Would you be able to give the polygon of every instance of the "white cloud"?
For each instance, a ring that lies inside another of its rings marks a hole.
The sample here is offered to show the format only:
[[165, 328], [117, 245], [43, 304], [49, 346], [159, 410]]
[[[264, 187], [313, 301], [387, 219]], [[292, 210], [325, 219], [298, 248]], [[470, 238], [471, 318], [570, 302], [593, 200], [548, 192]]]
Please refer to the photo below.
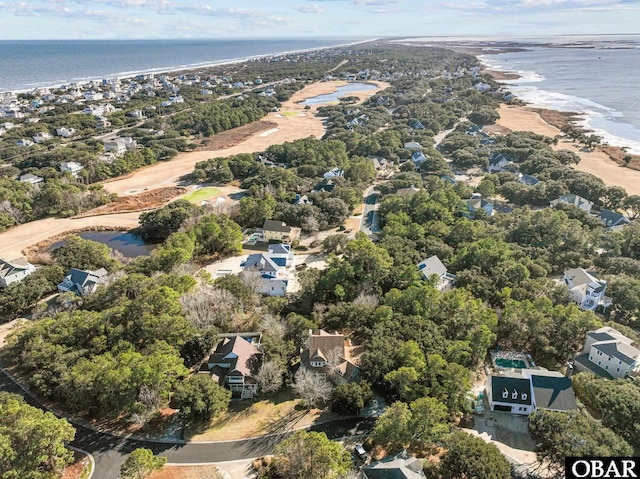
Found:
[[293, 5], [292, 8], [302, 13], [323, 13], [324, 9], [320, 6], [314, 3], [307, 5]]

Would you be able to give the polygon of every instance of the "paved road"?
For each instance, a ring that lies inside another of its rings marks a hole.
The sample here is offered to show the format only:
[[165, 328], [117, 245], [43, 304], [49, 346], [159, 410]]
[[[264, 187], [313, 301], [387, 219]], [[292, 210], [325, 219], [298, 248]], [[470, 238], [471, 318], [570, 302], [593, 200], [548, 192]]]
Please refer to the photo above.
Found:
[[[130, 452], [138, 447], [145, 447], [167, 457], [169, 463], [205, 463], [247, 459], [271, 453], [276, 444], [285, 436], [291, 433], [286, 433], [246, 440], [208, 443], [168, 443], [130, 439], [99, 432], [74, 424], [76, 428], [76, 438], [70, 445], [91, 453], [95, 460], [95, 472], [92, 479], [117, 479], [120, 466]], [[352, 418], [318, 425], [310, 429], [316, 431], [323, 431], [332, 439], [348, 436], [362, 434], [373, 429], [373, 419]], [[23, 390], [0, 369], [0, 390], [20, 394], [31, 405], [42, 408], [40, 404]]]
[[380, 232], [378, 213], [377, 211], [379, 206], [378, 199], [380, 195], [379, 193], [373, 191], [373, 186], [364, 191], [364, 207], [363, 209], [360, 230], [371, 237], [376, 232]]

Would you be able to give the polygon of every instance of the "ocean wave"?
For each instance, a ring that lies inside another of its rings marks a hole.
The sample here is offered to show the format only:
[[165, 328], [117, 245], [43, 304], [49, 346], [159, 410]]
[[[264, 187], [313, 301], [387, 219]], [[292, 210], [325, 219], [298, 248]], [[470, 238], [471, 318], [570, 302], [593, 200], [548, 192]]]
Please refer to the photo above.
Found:
[[604, 143], [615, 146], [625, 147], [629, 153], [640, 154], [640, 130], [632, 125], [619, 120], [624, 118], [623, 113], [607, 106], [588, 99], [545, 90], [536, 87], [524, 86], [513, 86], [511, 90], [517, 97], [535, 107], [568, 112], [576, 112], [583, 115], [577, 124], [603, 138]]

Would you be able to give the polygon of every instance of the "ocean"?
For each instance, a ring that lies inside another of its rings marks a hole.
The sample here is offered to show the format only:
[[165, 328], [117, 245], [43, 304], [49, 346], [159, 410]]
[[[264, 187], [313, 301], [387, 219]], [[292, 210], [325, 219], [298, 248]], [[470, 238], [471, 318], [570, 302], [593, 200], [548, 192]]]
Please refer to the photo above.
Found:
[[627, 147], [630, 153], [640, 154], [640, 89], [637, 82], [638, 67], [640, 63], [640, 37], [630, 40], [558, 45], [551, 47], [531, 47], [525, 51], [483, 55], [478, 58], [490, 69], [520, 74], [520, 79], [503, 81], [516, 96], [533, 106], [563, 111], [582, 112], [584, 116], [581, 125], [602, 137], [604, 141], [612, 145]]
[[105, 41], [92, 40], [74, 41], [0, 41], [0, 91], [20, 91], [49, 86], [117, 77], [130, 77], [140, 73], [164, 72], [202, 66], [265, 55], [347, 44], [358, 41], [353, 38], [326, 38], [308, 39], [183, 40], [127, 40]]

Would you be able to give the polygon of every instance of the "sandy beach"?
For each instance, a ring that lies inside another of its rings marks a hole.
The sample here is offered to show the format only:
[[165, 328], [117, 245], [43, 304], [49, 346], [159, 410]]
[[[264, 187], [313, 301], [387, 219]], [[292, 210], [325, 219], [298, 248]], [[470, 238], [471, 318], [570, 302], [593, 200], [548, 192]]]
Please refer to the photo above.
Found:
[[[197, 162], [216, 157], [224, 157], [235, 154], [262, 151], [269, 146], [312, 136], [319, 138], [323, 135], [324, 129], [321, 119], [314, 114], [319, 106], [313, 106], [307, 111], [299, 102], [315, 96], [332, 92], [347, 82], [336, 81], [310, 84], [293, 95], [291, 99], [284, 103], [279, 112], [269, 113], [263, 120], [275, 122], [277, 126], [269, 131], [268, 136], [261, 132], [255, 134], [233, 147], [216, 150], [204, 150], [182, 153], [170, 161], [157, 164], [141, 170], [120, 180], [114, 180], [103, 184], [106, 190], [122, 196], [165, 186], [176, 186], [181, 176], [191, 172]], [[0, 258], [13, 259], [22, 255], [25, 248], [68, 231], [72, 231], [95, 226], [111, 227], [125, 230], [137, 227], [140, 212], [134, 212], [79, 218], [48, 218], [20, 225], [0, 234]], [[363, 101], [389, 85], [383, 82], [369, 82], [377, 85], [380, 89], [361, 92], [353, 92], [348, 95], [357, 96]]]
[[[595, 175], [609, 186], [621, 186], [631, 195], [640, 195], [640, 171], [621, 166], [609, 158], [607, 154], [601, 151], [584, 152], [580, 151], [581, 147], [569, 141], [562, 140], [552, 147], [556, 150], [565, 149], [575, 153], [582, 159], [575, 169]], [[527, 107], [501, 104], [499, 111], [500, 115], [497, 125], [511, 131], [529, 131], [551, 137], [561, 134], [561, 131], [543, 120], [538, 113], [528, 110]]]

